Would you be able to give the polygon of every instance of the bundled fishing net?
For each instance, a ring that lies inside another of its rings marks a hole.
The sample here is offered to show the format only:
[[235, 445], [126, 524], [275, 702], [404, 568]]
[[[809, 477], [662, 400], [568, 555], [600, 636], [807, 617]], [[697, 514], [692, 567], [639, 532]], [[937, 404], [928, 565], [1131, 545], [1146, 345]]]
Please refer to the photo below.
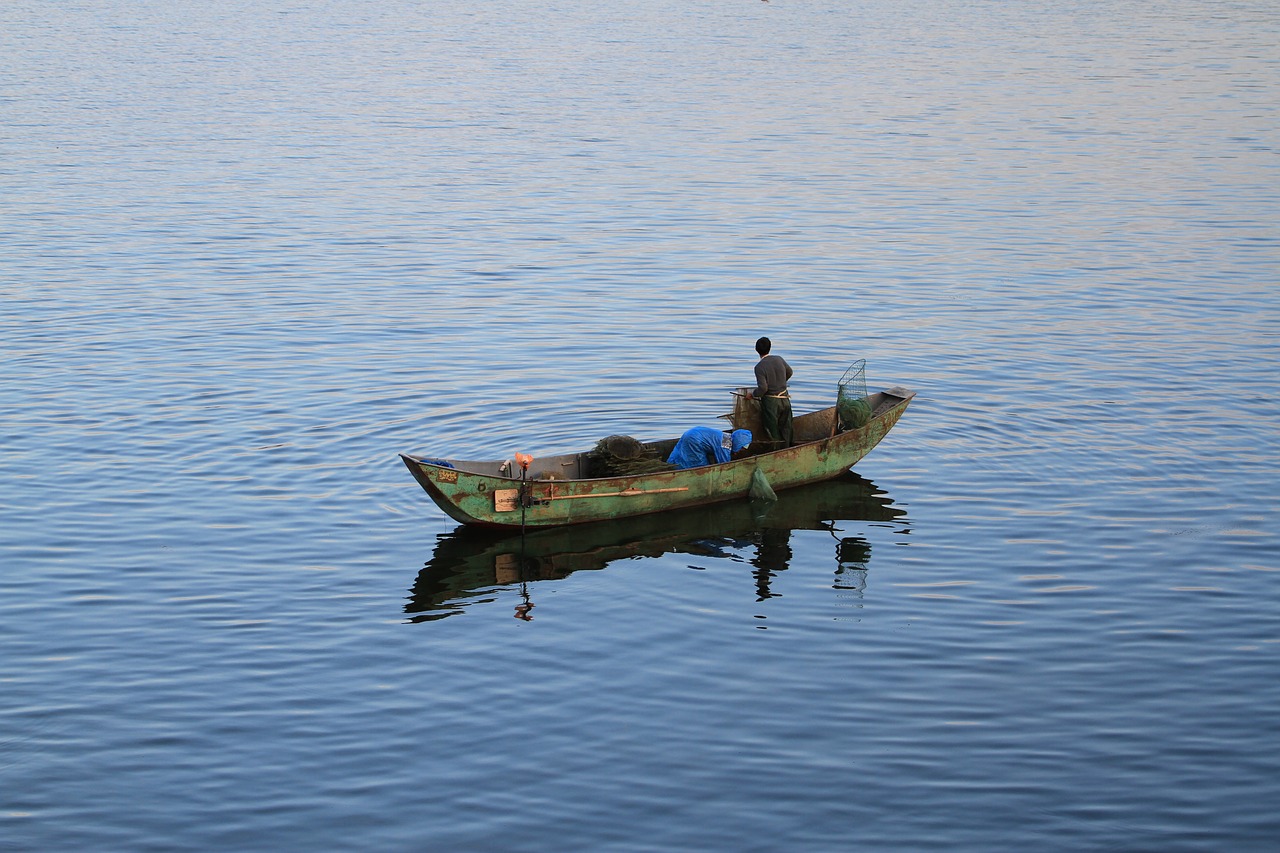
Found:
[[837, 406], [837, 414], [841, 429], [854, 429], [864, 426], [873, 414], [867, 396], [865, 378], [865, 359], [859, 359], [852, 364], [838, 383]]
[[599, 441], [589, 455], [591, 476], [598, 477], [637, 475], [662, 471], [674, 470], [675, 466], [669, 464], [655, 451], [647, 448], [639, 441], [629, 436], [619, 435], [611, 435]]

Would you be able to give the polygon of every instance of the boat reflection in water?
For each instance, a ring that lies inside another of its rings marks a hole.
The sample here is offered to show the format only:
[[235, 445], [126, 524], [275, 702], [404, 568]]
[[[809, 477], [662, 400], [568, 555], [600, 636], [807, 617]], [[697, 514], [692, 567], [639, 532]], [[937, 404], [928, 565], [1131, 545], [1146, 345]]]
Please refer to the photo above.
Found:
[[759, 601], [771, 597], [770, 582], [776, 573], [787, 569], [792, 556], [790, 541], [792, 530], [827, 530], [833, 537], [836, 589], [863, 592], [871, 547], [864, 537], [845, 535], [836, 524], [841, 521], [895, 522], [905, 515], [870, 481], [850, 472], [835, 479], [780, 492], [775, 503], [731, 502], [625, 519], [512, 533], [464, 525], [440, 537], [433, 554], [416, 578], [404, 609], [412, 622], [436, 620], [464, 612], [467, 607], [494, 601], [503, 588], [519, 588], [523, 598], [514, 615], [529, 620], [532, 604], [527, 586], [532, 582], [562, 579], [576, 571], [603, 569], [614, 561], [674, 553], [731, 558], [754, 546], [753, 567]]

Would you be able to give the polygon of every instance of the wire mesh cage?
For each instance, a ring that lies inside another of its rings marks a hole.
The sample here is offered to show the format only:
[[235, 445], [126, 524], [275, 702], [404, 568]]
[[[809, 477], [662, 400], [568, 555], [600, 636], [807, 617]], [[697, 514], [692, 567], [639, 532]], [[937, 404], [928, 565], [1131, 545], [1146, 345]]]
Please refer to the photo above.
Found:
[[867, 396], [865, 377], [865, 359], [858, 359], [851, 364], [838, 383], [837, 404], [837, 413], [841, 429], [853, 429], [862, 427], [870, 419], [871, 409]]

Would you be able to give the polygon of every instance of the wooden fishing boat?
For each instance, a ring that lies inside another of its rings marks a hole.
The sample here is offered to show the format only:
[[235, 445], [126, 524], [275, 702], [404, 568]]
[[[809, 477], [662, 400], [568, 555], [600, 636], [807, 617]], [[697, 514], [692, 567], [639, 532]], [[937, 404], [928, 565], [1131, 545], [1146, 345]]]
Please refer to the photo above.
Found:
[[[401, 454], [402, 460], [425, 491], [451, 517], [464, 524], [517, 529], [549, 527], [644, 515], [668, 510], [747, 498], [762, 478], [774, 492], [840, 476], [873, 449], [901, 417], [915, 393], [904, 388], [893, 388], [867, 396], [870, 417], [859, 427], [843, 428], [835, 406], [795, 416], [793, 423], [793, 446], [702, 467], [613, 476], [594, 476], [592, 452], [571, 453], [530, 460], [519, 453], [511, 459], [492, 461], [468, 461]], [[640, 444], [644, 453], [666, 460], [678, 439], [668, 439]], [[737, 414], [725, 416], [738, 428], [742, 419]]]

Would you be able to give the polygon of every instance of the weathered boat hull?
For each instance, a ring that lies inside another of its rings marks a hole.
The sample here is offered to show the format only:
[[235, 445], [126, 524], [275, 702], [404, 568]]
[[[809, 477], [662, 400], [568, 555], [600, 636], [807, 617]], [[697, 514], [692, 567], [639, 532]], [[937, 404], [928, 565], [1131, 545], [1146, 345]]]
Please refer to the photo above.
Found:
[[582, 454], [553, 457], [542, 463], [571, 473], [566, 479], [543, 473], [526, 480], [505, 475], [497, 463], [474, 463], [433, 460], [401, 453], [403, 461], [426, 492], [450, 516], [461, 523], [502, 528], [534, 528], [576, 524], [650, 514], [672, 509], [747, 498], [757, 469], [775, 491], [833, 478], [848, 470], [876, 446], [900, 418], [915, 394], [900, 388], [872, 395], [873, 416], [863, 427], [836, 432], [834, 406], [795, 418], [796, 446], [716, 465], [628, 476], [586, 479], [573, 476], [583, 470]]

